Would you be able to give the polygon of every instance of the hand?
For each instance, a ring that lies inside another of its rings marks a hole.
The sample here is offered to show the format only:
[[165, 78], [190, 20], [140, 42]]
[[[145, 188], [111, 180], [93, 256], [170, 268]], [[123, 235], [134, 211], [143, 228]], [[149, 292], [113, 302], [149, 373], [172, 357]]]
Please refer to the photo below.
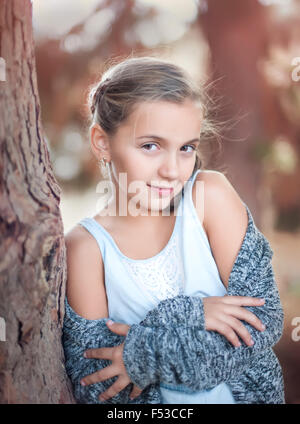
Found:
[[259, 319], [251, 312], [242, 306], [262, 306], [265, 301], [264, 299], [242, 296], [228, 296], [226, 295], [222, 297], [213, 296], [203, 298], [205, 321], [205, 329], [209, 331], [216, 331], [223, 335], [236, 347], [242, 346], [237, 336], [237, 334], [242, 338], [247, 345], [252, 346], [254, 343], [249, 332], [240, 320], [246, 321], [256, 328], [257, 330], [264, 331], [265, 327]]
[[[104, 401], [116, 395], [128, 385], [131, 381], [127, 373], [123, 360], [123, 355], [124, 341], [121, 345], [110, 348], [87, 349], [84, 353], [85, 358], [109, 359], [112, 363], [110, 365], [96, 372], [85, 377], [81, 380], [81, 384], [86, 385], [94, 384], [106, 380], [118, 375], [118, 379], [104, 392], [99, 396], [99, 400]], [[130, 328], [128, 325], [119, 323], [112, 323], [112, 321], [107, 321], [107, 325], [112, 332], [121, 335], [126, 336]], [[134, 399], [135, 397], [139, 396], [142, 391], [138, 386], [134, 385], [130, 395], [130, 399]]]

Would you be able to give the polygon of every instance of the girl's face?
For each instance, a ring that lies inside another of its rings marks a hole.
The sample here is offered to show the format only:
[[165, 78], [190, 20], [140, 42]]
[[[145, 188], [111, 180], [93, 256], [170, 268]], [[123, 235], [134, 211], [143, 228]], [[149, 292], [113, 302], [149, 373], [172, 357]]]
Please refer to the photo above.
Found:
[[183, 104], [179, 104], [162, 101], [140, 103], [124, 123], [120, 125], [117, 132], [111, 141], [109, 147], [112, 170], [112, 177], [116, 186], [116, 192], [119, 196], [119, 190], [126, 194], [127, 200], [136, 206], [138, 202], [143, 215], [164, 209], [168, 207], [172, 198], [178, 194], [191, 175], [194, 168], [196, 157], [195, 149], [198, 145], [202, 121], [200, 109], [190, 100], [186, 100]]

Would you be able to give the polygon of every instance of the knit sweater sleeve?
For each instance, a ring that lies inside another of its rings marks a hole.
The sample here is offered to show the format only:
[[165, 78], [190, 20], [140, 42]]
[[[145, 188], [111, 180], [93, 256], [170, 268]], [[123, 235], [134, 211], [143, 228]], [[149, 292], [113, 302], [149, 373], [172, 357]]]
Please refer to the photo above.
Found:
[[110, 387], [118, 377], [114, 377], [107, 380], [83, 387], [79, 382], [82, 378], [110, 365], [110, 360], [85, 358], [83, 356], [84, 351], [91, 348], [112, 347], [118, 345], [124, 341], [124, 336], [120, 336], [115, 334], [109, 330], [106, 324], [107, 319], [89, 320], [78, 315], [71, 307], [65, 297], [65, 312], [62, 336], [62, 342], [64, 351], [66, 371], [72, 383], [75, 400], [79, 403], [94, 404], [110, 403], [113, 404], [160, 403], [160, 396], [156, 386], [152, 385], [143, 391], [143, 395], [133, 400], [128, 399], [134, 385], [130, 384], [112, 398], [103, 402], [99, 400], [99, 395]]
[[194, 390], [203, 390], [212, 388], [221, 383], [237, 377], [254, 364], [257, 356], [276, 344], [282, 335], [283, 325], [283, 311], [275, 279], [271, 261], [273, 253], [267, 240], [255, 226], [250, 212], [247, 207], [249, 218], [247, 231], [229, 278], [228, 295], [250, 296], [265, 298], [265, 305], [257, 307], [245, 307], [256, 315], [267, 328], [263, 333], [257, 330], [247, 322], [242, 321], [254, 341], [254, 345], [250, 347], [243, 342], [241, 347], [236, 348], [222, 335], [216, 332], [205, 330], [205, 319], [203, 309], [203, 302], [201, 298], [181, 296], [161, 302], [156, 308], [149, 312], [145, 318], [140, 324], [132, 325], [125, 339], [123, 358], [128, 374], [133, 382], [141, 388], [158, 381], [167, 384], [182, 384]]

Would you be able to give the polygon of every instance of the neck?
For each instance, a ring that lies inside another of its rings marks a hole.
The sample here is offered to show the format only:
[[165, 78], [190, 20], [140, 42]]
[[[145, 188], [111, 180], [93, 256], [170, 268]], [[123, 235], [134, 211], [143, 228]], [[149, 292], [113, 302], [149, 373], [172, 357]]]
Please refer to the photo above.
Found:
[[174, 210], [174, 206], [169, 204], [168, 206], [163, 209], [160, 208], [156, 210], [146, 209], [142, 209], [139, 204], [131, 203], [130, 205], [130, 200], [124, 192], [120, 190], [119, 185], [115, 183], [115, 188], [107, 206], [101, 213], [102, 214], [110, 216], [117, 218], [119, 222], [125, 225], [132, 225], [136, 226], [143, 225], [154, 225], [175, 215]]

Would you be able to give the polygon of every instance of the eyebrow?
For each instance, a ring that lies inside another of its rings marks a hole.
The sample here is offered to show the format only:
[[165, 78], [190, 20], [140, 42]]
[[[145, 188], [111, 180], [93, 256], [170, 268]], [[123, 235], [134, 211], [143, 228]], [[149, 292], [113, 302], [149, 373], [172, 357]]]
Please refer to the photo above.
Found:
[[[152, 138], [162, 141], [167, 142], [167, 139], [164, 138], [156, 135], [146, 135], [142, 136], [136, 138], [138, 139], [147, 138]], [[199, 142], [200, 144], [200, 138], [196, 138], [191, 140], [183, 144], [185, 144], [195, 142]]]

